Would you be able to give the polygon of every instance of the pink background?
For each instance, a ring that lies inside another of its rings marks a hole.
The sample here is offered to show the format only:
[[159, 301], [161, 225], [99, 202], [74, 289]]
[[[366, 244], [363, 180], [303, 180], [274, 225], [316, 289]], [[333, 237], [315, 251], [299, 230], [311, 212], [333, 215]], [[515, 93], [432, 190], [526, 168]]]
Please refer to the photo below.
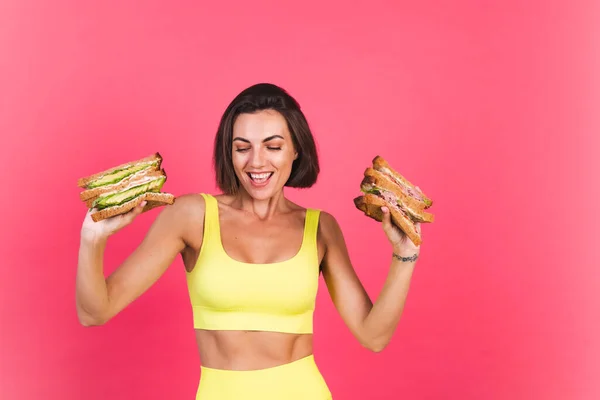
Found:
[[[423, 1], [295, 2], [296, 6], [274, 2], [110, 1], [106, 2], [6, 0], [0, 4], [0, 122], [3, 189], [0, 270], [0, 399], [193, 399], [200, 371], [182, 262], [179, 258], [158, 283], [106, 326], [87, 329], [77, 324], [74, 287], [80, 224], [86, 210], [78, 199], [77, 177], [160, 150], [169, 179], [163, 190], [176, 194], [215, 190], [211, 162], [212, 142], [219, 118], [230, 100], [243, 88], [263, 80], [285, 86], [300, 102], [316, 134], [323, 171], [314, 189], [287, 193], [300, 204], [333, 212], [344, 230], [355, 268], [374, 300], [383, 284], [391, 252], [380, 226], [357, 211], [352, 204], [364, 169], [378, 153], [434, 199], [435, 224], [424, 226], [424, 243], [401, 323], [388, 349], [376, 355], [360, 347], [339, 318], [322, 284], [315, 319], [315, 356], [336, 399], [600, 399], [600, 317], [598, 257], [598, 121], [600, 53], [597, 3], [567, 1]], [[159, 210], [152, 210], [109, 241], [105, 262], [108, 274], [136, 247]]]

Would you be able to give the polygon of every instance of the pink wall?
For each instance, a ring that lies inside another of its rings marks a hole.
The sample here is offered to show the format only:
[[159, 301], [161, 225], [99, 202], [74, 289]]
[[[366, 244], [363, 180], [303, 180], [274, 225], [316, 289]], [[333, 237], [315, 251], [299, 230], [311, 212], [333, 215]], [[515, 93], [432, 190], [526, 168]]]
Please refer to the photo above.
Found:
[[[0, 281], [0, 399], [192, 399], [200, 372], [182, 263], [179, 258], [157, 284], [106, 326], [88, 329], [77, 324], [74, 295], [79, 230], [85, 209], [78, 199], [77, 177], [160, 150], [169, 179], [164, 189], [176, 194], [215, 190], [211, 166], [211, 146], [218, 119], [229, 101], [242, 89], [261, 80], [281, 84], [301, 102], [317, 137], [323, 171], [314, 189], [288, 193], [301, 204], [333, 212], [343, 227], [356, 270], [374, 299], [385, 278], [391, 250], [379, 226], [353, 209], [363, 169], [378, 153], [432, 196], [437, 222], [424, 227], [424, 242], [403, 318], [390, 346], [380, 355], [364, 351], [341, 322], [322, 284], [315, 319], [315, 355], [336, 399], [600, 399], [600, 305], [596, 294], [600, 279], [597, 263], [599, 82], [598, 7], [580, 2], [558, 1], [353, 2], [305, 1], [283, 7], [280, 2], [218, 2], [112, 1], [106, 2], [7, 0], [0, 5], [0, 131], [3, 139], [1, 260]], [[109, 241], [105, 263], [108, 274], [136, 247], [159, 210], [152, 210]]]

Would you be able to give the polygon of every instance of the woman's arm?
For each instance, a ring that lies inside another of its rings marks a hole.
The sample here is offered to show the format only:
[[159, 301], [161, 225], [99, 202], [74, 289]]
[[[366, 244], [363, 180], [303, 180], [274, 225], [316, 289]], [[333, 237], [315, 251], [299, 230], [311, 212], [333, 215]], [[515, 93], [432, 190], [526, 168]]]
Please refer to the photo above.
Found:
[[85, 326], [103, 325], [152, 286], [171, 264], [175, 258], [186, 246], [184, 238], [190, 211], [190, 200], [187, 195], [179, 197], [172, 205], [164, 206], [147, 233], [142, 242], [108, 278], [104, 278], [103, 259], [108, 236], [96, 234], [81, 234], [76, 283], [76, 300], [77, 312], [80, 323]]
[[[397, 246], [393, 246], [390, 250], [391, 263], [386, 281], [377, 299], [373, 304], [356, 274], [350, 260], [343, 234], [335, 218], [327, 213], [323, 212], [321, 220], [321, 233], [326, 245], [326, 250], [322, 263], [323, 275], [333, 302], [340, 315], [352, 333], [363, 346], [375, 352], [382, 351], [389, 343], [402, 314], [416, 261], [402, 261], [392, 256], [392, 252], [406, 256], [406, 246], [401, 249]], [[384, 227], [386, 231], [392, 227], [390, 221], [384, 219]]]

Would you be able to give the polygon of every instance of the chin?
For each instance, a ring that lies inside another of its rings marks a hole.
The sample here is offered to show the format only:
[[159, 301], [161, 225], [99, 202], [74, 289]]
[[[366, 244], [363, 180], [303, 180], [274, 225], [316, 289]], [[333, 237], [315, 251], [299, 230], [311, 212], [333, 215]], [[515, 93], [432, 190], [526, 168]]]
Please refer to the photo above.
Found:
[[272, 197], [283, 188], [266, 188], [260, 189], [250, 186], [243, 185], [243, 189], [247, 192], [250, 197], [257, 200], [264, 200], [268, 199]]

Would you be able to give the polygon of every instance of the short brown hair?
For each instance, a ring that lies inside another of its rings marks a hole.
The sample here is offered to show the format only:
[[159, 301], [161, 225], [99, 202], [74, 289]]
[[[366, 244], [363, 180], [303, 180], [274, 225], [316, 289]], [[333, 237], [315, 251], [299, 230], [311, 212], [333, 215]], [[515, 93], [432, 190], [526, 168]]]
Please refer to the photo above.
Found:
[[315, 142], [307, 121], [297, 101], [283, 89], [273, 84], [267, 83], [260, 83], [245, 89], [234, 98], [225, 111], [220, 121], [214, 143], [213, 162], [215, 170], [217, 186], [226, 194], [235, 194], [239, 188], [239, 182], [233, 167], [232, 154], [233, 126], [239, 114], [246, 113], [252, 113], [264, 110], [274, 110], [278, 112], [286, 119], [293, 143], [298, 156], [293, 162], [291, 174], [285, 186], [297, 188], [308, 188], [315, 184], [320, 170]]

